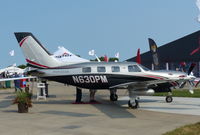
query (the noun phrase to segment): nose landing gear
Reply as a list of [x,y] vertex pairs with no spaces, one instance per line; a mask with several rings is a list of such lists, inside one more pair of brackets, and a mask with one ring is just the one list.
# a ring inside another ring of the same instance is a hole
[[171,103],[173,101],[172,92],[168,92],[168,94],[165,99],[167,103]]
[[169,95],[168,96],[167,95],[165,99],[167,103],[171,103],[173,101],[173,97]]

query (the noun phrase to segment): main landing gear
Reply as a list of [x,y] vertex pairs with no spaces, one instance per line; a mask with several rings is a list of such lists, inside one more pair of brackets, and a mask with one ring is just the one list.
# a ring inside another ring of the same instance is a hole
[[129,108],[136,109],[139,107],[139,102],[136,98],[134,102],[134,100],[129,100],[128,103]]
[[117,90],[118,89],[110,89],[110,101],[117,101],[118,99],[118,95],[116,94]]
[[130,89],[128,89],[130,101],[129,99],[128,104],[129,108],[135,109],[139,108],[139,96],[138,98],[136,94],[134,94],[134,90]]

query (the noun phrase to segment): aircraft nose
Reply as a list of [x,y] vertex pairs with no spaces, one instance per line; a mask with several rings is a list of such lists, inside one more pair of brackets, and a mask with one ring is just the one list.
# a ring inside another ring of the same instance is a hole
[[181,73],[177,74],[177,78],[179,78],[181,80],[191,80],[191,76],[187,75],[186,73],[182,73],[180,74]]
[[187,75],[179,75],[179,78],[183,78],[188,76]]
[[196,79],[197,78],[193,75],[188,75],[188,77],[192,80]]

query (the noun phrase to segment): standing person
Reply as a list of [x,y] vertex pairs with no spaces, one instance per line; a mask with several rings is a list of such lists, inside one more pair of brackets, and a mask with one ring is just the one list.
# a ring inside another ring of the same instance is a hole
[[15,92],[17,92],[17,86],[16,88],[17,82],[17,80],[14,80],[14,82]]
[[21,87],[20,86],[20,80],[14,80],[15,87],[15,91],[19,90],[22,91]]
[[81,101],[82,97],[82,89],[81,89],[77,87],[76,88],[76,99],[75,103],[84,103]]
[[[21,87],[20,86],[20,80],[14,80],[15,90],[16,92],[18,89],[22,91]],[[18,73],[15,73],[15,77],[20,77],[16,74]]]
[[95,99],[95,94],[97,90],[93,89],[88,90],[90,91],[90,102],[92,103],[96,103],[97,101]]

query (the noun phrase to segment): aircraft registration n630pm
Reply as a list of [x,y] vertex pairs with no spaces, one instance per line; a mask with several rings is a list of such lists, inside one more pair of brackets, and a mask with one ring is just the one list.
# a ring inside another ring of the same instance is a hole
[[77,57],[72,54],[66,55],[67,57],[65,62],[57,60],[53,55],[46,50],[38,40],[34,37],[32,33],[24,32],[15,33],[18,42],[23,52],[27,62],[29,66],[33,67],[29,72],[32,74],[42,78],[58,82],[75,86],[80,88],[95,89],[107,89],[111,91],[110,99],[113,101],[117,100],[116,90],[120,88],[128,89],[130,99],[128,102],[129,107],[137,108],[139,104],[136,96],[143,95],[148,95],[154,93],[153,88],[160,84],[167,83],[171,83],[175,82],[177,83],[194,79],[194,76],[188,75],[184,72],[166,71],[152,71],[146,68],[141,65],[134,62],[91,62],[85,59]]
[[106,75],[99,75],[91,76],[93,75],[85,76],[87,75],[82,76],[78,75],[80,76],[72,76],[74,83],[108,83],[108,81]]

